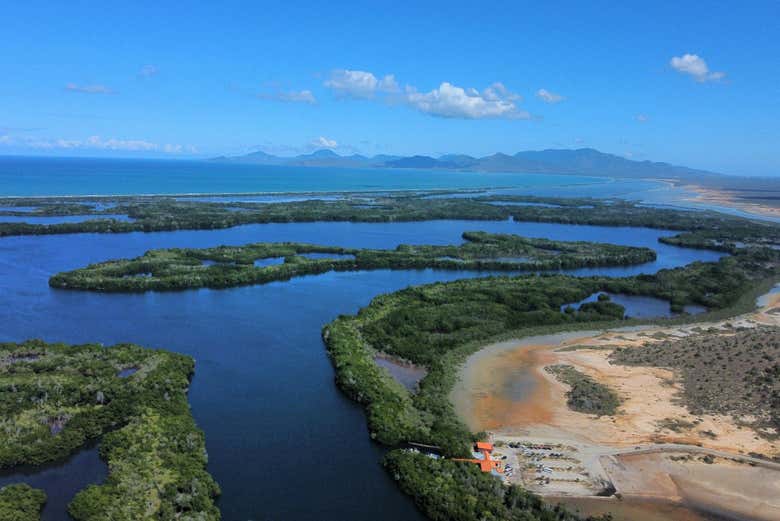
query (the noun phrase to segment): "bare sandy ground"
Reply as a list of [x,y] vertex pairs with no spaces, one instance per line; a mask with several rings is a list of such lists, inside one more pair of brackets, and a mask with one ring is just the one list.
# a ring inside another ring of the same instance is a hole
[[685,185],[685,189],[695,192],[697,196],[685,200],[729,207],[753,214],[771,217],[780,218],[780,207],[774,207],[737,198],[728,191],[702,187],[697,185]]
[[[728,321],[695,324],[668,328],[650,327],[548,335],[490,345],[471,356],[462,368],[459,381],[451,395],[456,411],[474,432],[489,431],[497,442],[555,443],[572,448],[578,462],[592,479],[611,481],[621,493],[646,499],[642,491],[652,491],[648,497],[695,504],[699,508],[738,514],[753,519],[780,519],[780,471],[734,463],[718,457],[713,464],[669,459],[671,454],[620,455],[636,448],[657,447],[661,444],[696,446],[736,455],[752,453],[780,455],[780,444],[760,437],[728,415],[691,415],[676,397],[681,388],[671,371],[659,368],[611,365],[606,357],[615,346],[641,348],[642,344],[670,337],[684,337],[708,328],[721,329],[726,335],[734,327],[754,327],[758,325],[780,325],[780,294],[770,294],[759,299],[760,310]],[[572,411],[566,406],[567,387],[542,369],[547,365],[559,363],[571,364],[584,373],[616,390],[622,400],[619,414],[613,417],[597,417]],[[577,496],[578,487],[553,481],[535,489],[541,494]],[[682,427],[676,431],[669,428],[670,420],[677,420]],[[591,348],[570,350],[564,348],[583,345]],[[685,519],[676,514],[672,519]]]
[[780,481],[777,470],[735,462],[722,458],[716,458],[707,464],[702,456],[685,457],[678,455],[657,453],[659,454],[629,454],[614,456],[606,456],[602,458],[606,470],[612,478],[621,484],[621,494],[647,498],[663,498],[682,501],[695,508],[713,513],[727,516],[770,521],[780,519]]

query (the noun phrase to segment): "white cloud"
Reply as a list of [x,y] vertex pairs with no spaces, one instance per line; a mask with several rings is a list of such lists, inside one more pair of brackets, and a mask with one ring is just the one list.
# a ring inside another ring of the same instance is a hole
[[65,87],[67,91],[83,93],[92,94],[112,94],[115,92],[113,90],[103,85],[98,84],[88,85],[80,85],[73,83],[67,83]]
[[258,94],[257,97],[261,99],[272,100],[284,102],[299,103],[316,104],[317,100],[310,90],[290,91],[284,91],[280,90],[273,92],[266,92]]
[[537,91],[536,95],[545,102],[551,104],[559,103],[565,99],[565,97],[542,88]]
[[407,86],[404,95],[405,103],[421,112],[435,116],[449,118],[480,119],[490,118],[529,119],[530,115],[518,108],[516,102],[519,96],[506,90],[502,84],[495,84],[480,93],[475,89],[471,88],[467,90],[444,81],[438,88],[426,93],[419,92],[413,87]]
[[473,88],[464,88],[445,82],[429,92],[420,92],[415,86],[407,85],[401,89],[393,74],[388,74],[381,78],[368,71],[337,69],[332,72],[330,77],[323,84],[333,90],[336,95],[343,98],[360,99],[381,99],[394,105],[405,105],[424,113],[439,117],[471,119],[497,118],[512,119],[530,119],[531,115],[517,106],[522,96],[510,91],[500,82],[494,83],[480,92]]
[[393,75],[387,75],[379,79],[371,72],[355,70],[342,69],[338,69],[331,72],[330,78],[324,82],[325,86],[333,90],[338,96],[359,99],[369,99],[374,97],[378,93],[394,93],[400,90],[396,81]]
[[155,152],[169,154],[180,154],[184,153],[193,154],[198,152],[197,148],[191,145],[171,144],[160,144],[144,140],[132,140],[112,138],[105,139],[95,135],[82,140],[78,139],[46,139],[5,135],[0,140],[0,145],[15,146],[26,148],[49,150],[97,150],[139,152]]
[[671,67],[681,73],[690,75],[698,82],[715,81],[725,78],[725,72],[711,72],[706,62],[700,56],[693,54],[684,54],[683,56],[677,57],[673,57],[670,61]]
[[644,123],[648,121],[649,119],[649,117],[645,114],[639,114],[635,116],[636,121],[637,121],[640,123]]
[[322,148],[333,149],[338,147],[338,141],[321,136],[311,141],[311,145],[318,148]]
[[153,65],[145,65],[138,71],[138,76],[144,78],[148,78],[156,75],[160,72],[158,67]]

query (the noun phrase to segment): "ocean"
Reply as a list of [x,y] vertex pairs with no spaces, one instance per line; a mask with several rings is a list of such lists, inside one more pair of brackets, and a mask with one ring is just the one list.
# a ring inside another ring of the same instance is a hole
[[629,180],[569,175],[457,172],[409,169],[356,169],[228,164],[204,161],[76,158],[40,158],[0,156],[0,196],[95,195],[264,193],[461,189],[509,189],[518,193],[554,196],[624,197],[665,187],[663,182],[647,180]]

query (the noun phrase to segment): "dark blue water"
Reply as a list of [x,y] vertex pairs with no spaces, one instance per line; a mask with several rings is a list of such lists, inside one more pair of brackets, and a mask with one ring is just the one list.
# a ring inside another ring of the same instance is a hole
[[254,267],[265,267],[282,264],[286,261],[284,257],[272,257],[268,258],[258,259],[254,261]]
[[[668,232],[640,229],[505,222],[439,221],[395,224],[315,223],[252,225],[225,230],[150,233],[9,237],[0,240],[0,341],[18,341],[32,337],[72,343],[93,342],[130,342],[192,354],[198,364],[189,399],[197,422],[206,434],[210,470],[225,493],[219,503],[226,520],[331,519],[358,520],[422,519],[411,503],[397,488],[379,465],[383,450],[368,440],[363,410],[340,394],[333,382],[333,372],[320,337],[320,328],[340,314],[355,312],[377,295],[412,285],[481,275],[472,273],[426,270],[329,273],[259,286],[229,289],[123,295],[53,290],[46,285],[49,275],[107,259],[138,256],[150,249],[168,247],[207,247],[265,241],[298,241],[356,248],[393,248],[400,243],[427,244],[457,244],[465,230],[483,230],[571,240],[590,240],[650,246],[658,250],[659,260],[642,266],[581,270],[577,272],[617,275],[644,272],[720,257],[718,253],[660,245],[655,240]],[[85,464],[77,458],[58,474],[32,477],[32,482],[50,492],[47,520],[65,519],[64,508],[77,487],[70,476],[92,472],[97,482],[104,476],[87,451]]]
[[[605,293],[610,296],[610,301],[625,307],[625,316],[632,318],[668,318],[676,315],[671,309],[671,305],[669,301],[653,297],[638,295],[632,295]],[[579,301],[561,306],[561,312],[570,305],[575,309],[579,309],[582,304],[590,302],[597,302],[599,295],[603,292],[597,292]],[[697,314],[706,311],[706,307],[695,305],[688,305],[684,307],[684,312],[691,314]]]
[[47,502],[42,513],[42,521],[57,521],[70,518],[65,512],[68,504],[76,493],[91,484],[98,484],[105,480],[108,473],[107,465],[99,458],[97,443],[90,443],[89,446],[74,454],[62,461],[41,467],[31,467],[27,466],[10,470],[0,471],[0,488],[6,485],[25,482],[32,486],[47,491]]
[[542,195],[584,194],[593,190],[603,198],[652,189],[662,186],[657,182],[642,180],[614,180],[607,178],[537,174],[454,172],[406,169],[349,169],[325,167],[302,167],[226,164],[205,161],[73,158],[36,158],[0,156],[0,196],[155,194],[335,191],[388,190],[410,189],[414,190],[501,187],[510,187]]

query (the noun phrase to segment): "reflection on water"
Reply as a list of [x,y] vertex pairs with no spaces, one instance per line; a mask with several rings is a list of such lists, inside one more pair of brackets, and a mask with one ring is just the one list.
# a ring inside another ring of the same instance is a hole
[[[605,292],[597,292],[590,295],[581,301],[562,305],[559,310],[564,311],[567,307],[571,306],[575,309],[579,309],[582,304],[594,302],[598,301],[600,295],[608,295],[611,302],[621,305],[625,308],[625,316],[633,318],[667,318],[676,315],[671,309],[670,302],[659,298],[639,295],[633,295],[617,294]],[[697,314],[707,311],[705,307],[697,305],[685,305],[684,312],[690,314]]]

